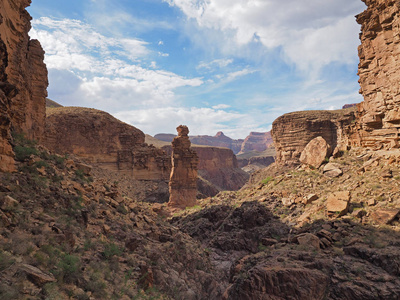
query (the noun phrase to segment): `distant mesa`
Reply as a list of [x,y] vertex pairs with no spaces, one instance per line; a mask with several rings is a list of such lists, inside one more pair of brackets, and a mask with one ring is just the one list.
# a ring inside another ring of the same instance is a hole
[[351,104],[347,104],[343,105],[342,109],[344,109],[353,107],[357,106],[358,103],[355,103]]
[[[206,146],[222,148],[227,148],[233,151],[237,156],[231,164],[227,162],[232,155],[226,152],[226,158],[222,158],[220,154],[217,155],[220,164],[222,160],[226,162],[221,164],[221,170],[229,165],[228,169],[242,168],[245,172],[250,173],[266,167],[275,162],[275,150],[272,137],[271,132],[252,132],[244,139],[234,140],[227,136],[220,130],[215,136],[203,135],[189,136],[193,145],[200,157],[200,162],[199,173],[202,174],[202,161],[205,159],[201,156],[210,157],[206,150],[202,149],[197,149],[201,146]],[[236,180],[223,180],[224,176],[217,180],[218,174],[213,172],[213,182],[217,181],[220,182],[219,186],[229,190],[236,189],[241,185],[245,177],[237,172],[235,176]],[[161,141],[170,143],[176,136],[175,134],[161,133],[155,135],[152,142],[148,143],[159,144]],[[223,153],[222,149],[218,151],[214,149],[215,152]],[[209,166],[203,169],[211,170]],[[208,179],[209,175],[203,174]],[[152,139],[151,136],[145,139]],[[227,183],[220,183],[223,181]]]
[[[189,136],[192,143],[198,145],[213,146],[218,147],[222,147],[230,149],[236,154],[242,154],[248,152],[255,151],[262,152],[266,150],[272,146],[273,140],[270,132],[261,133],[259,132],[251,132],[249,136],[244,139],[232,139],[224,134],[221,130],[215,136],[203,135]],[[167,142],[170,142],[177,136],[173,134],[161,133],[154,136],[156,139]]]

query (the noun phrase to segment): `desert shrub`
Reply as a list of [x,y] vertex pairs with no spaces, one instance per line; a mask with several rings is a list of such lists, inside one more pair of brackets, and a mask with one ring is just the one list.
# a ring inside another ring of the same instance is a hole
[[106,285],[105,281],[103,280],[100,272],[92,272],[94,273],[90,274],[90,279],[86,284],[85,289],[92,292],[95,296],[104,297],[105,293]]
[[24,161],[32,155],[38,155],[39,153],[35,147],[37,143],[35,142],[37,141],[27,139],[24,134],[12,133],[14,134],[12,134],[15,146],[14,147],[14,151],[16,158],[16,160],[20,161]]
[[0,299],[20,299],[21,294],[20,296],[19,289],[22,287],[18,286],[14,286],[12,285],[10,286],[4,283],[0,283]]
[[107,243],[109,244],[105,244],[104,250],[102,253],[105,258],[108,259],[112,258],[114,256],[121,256],[123,252],[123,248],[121,247],[120,247],[114,243]]
[[61,278],[62,278],[64,282],[69,283],[76,282],[81,276],[81,271],[80,269],[81,265],[80,258],[76,256],[68,254],[66,254],[61,257],[61,259],[57,265],[59,269],[57,275]]
[[0,251],[0,271],[2,271],[6,269],[14,263],[15,261],[10,255],[6,253],[1,250]]
[[262,181],[263,184],[267,184],[274,179],[273,177],[269,176],[263,180]]
[[21,161],[23,161],[27,159],[32,155],[38,155],[38,153],[37,149],[30,147],[20,146],[18,145],[14,147],[15,156],[16,160]]

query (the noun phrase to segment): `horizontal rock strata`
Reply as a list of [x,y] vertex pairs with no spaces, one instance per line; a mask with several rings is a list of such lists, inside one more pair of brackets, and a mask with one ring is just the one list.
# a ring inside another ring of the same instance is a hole
[[354,108],[332,111],[305,111],[289,113],[277,118],[273,123],[272,134],[276,150],[276,162],[291,165],[299,164],[299,159],[302,152],[308,143],[313,139],[319,136],[323,137],[332,149],[338,148],[345,148],[349,141],[349,127],[355,119],[354,112]]
[[131,175],[134,179],[143,180],[168,180],[171,167],[170,159],[163,150],[145,144],[145,136],[143,132],[136,128],[120,121],[116,119],[107,113],[94,109],[70,107],[48,108],[45,145],[50,149],[58,153],[70,153],[84,158],[91,163],[96,164],[103,168],[121,172],[123,174]]
[[383,147],[387,148],[397,147],[400,139],[400,89],[399,85],[400,75],[400,16],[399,12],[400,6],[398,1],[390,0],[363,0],[367,6],[366,10],[357,16],[357,21],[361,26],[361,44],[359,48],[360,64],[359,62],[360,92],[365,100],[358,106],[358,119],[351,141],[353,145],[368,147]]

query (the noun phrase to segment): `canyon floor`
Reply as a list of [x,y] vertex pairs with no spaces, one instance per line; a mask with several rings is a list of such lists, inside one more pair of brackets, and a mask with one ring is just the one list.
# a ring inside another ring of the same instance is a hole
[[149,186],[111,172],[93,168],[73,156],[66,157],[53,154],[22,137],[17,137],[15,148],[19,172],[11,174],[1,173],[0,190],[0,299],[400,299],[400,227],[399,216],[400,151],[370,151],[363,149],[353,149],[328,162],[318,170],[305,167],[287,168],[273,165],[254,174],[247,185],[237,192],[221,192],[215,197],[200,200],[197,206],[183,210],[170,210],[163,204],[152,204],[136,201]]

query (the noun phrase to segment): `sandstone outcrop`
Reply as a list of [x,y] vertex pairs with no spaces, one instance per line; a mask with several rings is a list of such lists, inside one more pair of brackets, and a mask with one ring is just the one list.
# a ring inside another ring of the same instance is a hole
[[271,135],[271,131],[263,133],[259,132],[251,132],[245,139],[241,146],[241,150],[240,150],[239,154],[246,153],[251,151],[255,151],[262,152],[266,150],[273,144],[273,140]]
[[361,44],[359,48],[359,72],[360,92],[365,99],[358,107],[357,123],[354,127],[354,133],[351,141],[352,145],[360,145],[366,147],[380,147],[391,148],[397,145],[400,140],[400,91],[398,82],[400,78],[399,72],[400,68],[400,41],[399,37],[400,31],[400,6],[398,1],[390,0],[362,0],[368,6],[365,11],[357,16],[357,21],[361,26]]
[[41,140],[43,136],[45,119],[45,99],[47,95],[47,88],[48,84],[46,67],[44,63],[44,52],[40,44],[37,40],[30,40],[28,33],[31,27],[30,23],[31,17],[25,9],[30,4],[29,0],[5,0],[0,2],[0,58],[1,62],[0,69],[0,112],[1,116],[0,129],[0,171],[14,171],[14,165],[13,154],[10,143],[11,139],[10,133],[11,129],[17,132],[25,134],[27,138]]
[[354,108],[332,111],[307,111],[288,113],[276,119],[273,123],[272,134],[276,151],[276,161],[280,164],[295,165],[299,164],[299,159],[302,152],[308,143],[313,139],[319,136],[323,137],[332,149],[338,148],[345,149],[349,142],[349,127],[355,119]]
[[188,136],[189,130],[187,126],[181,125],[177,127],[178,136],[172,142],[172,169],[170,177],[169,186],[170,198],[168,203],[169,207],[182,208],[194,206],[196,203],[197,188],[198,158],[197,154],[190,148],[191,144]]
[[94,164],[106,169],[118,171],[122,174],[129,175],[138,180],[168,180],[171,168],[169,157],[161,150],[149,145],[145,144],[145,136],[143,132],[136,128],[120,121],[116,119],[107,113],[94,109],[71,107],[62,107],[58,108],[49,108],[47,114],[45,146],[54,152],[62,154],[66,153],[70,153],[86,159],[90,163]]

